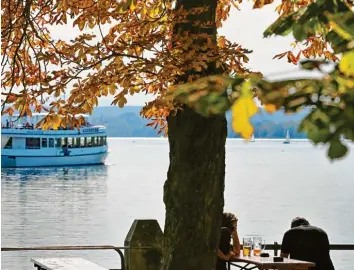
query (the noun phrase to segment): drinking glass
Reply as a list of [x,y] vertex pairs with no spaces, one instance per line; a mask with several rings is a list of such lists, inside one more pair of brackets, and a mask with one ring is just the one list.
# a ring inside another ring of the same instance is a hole
[[265,247],[265,240],[261,239],[263,238],[259,236],[255,237],[253,237],[253,252],[255,256],[260,256],[260,255],[262,251]]
[[243,240],[243,256],[251,256],[252,246],[252,238],[250,237],[244,237]]

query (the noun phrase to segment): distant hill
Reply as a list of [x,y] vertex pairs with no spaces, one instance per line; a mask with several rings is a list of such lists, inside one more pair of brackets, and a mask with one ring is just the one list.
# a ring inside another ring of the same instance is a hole
[[[89,121],[93,124],[106,124],[107,126],[109,137],[160,137],[154,129],[145,125],[150,121],[142,118],[139,114],[142,106],[127,106],[123,108],[108,106],[103,107],[95,107]],[[266,113],[261,107],[258,112],[251,120],[251,121],[255,129],[255,138],[284,138],[288,128],[291,138],[306,138],[306,134],[297,132],[297,128],[302,119],[309,113],[310,109],[305,109],[296,114],[288,115],[283,112],[285,111],[279,111],[272,114]],[[233,131],[231,125],[231,111],[226,114],[228,125],[228,138],[239,138],[240,136]],[[2,116],[3,124],[7,116]]]
[[[147,120],[142,118],[139,114],[141,107],[139,106],[128,106],[123,108],[113,107],[96,107],[94,110],[90,120],[93,124],[106,123],[108,128],[108,136],[113,137],[159,137],[156,130],[145,125],[149,122]],[[305,134],[297,132],[297,128],[302,119],[309,113],[309,109],[303,110],[299,113],[290,115],[285,114],[283,111],[279,111],[272,114],[266,113],[261,107],[259,111],[251,120],[251,121],[255,128],[255,137],[260,138],[284,138],[288,128],[289,130],[291,138],[306,138]],[[238,138],[240,136],[232,131],[231,122],[231,113],[227,112],[228,130],[228,138]]]

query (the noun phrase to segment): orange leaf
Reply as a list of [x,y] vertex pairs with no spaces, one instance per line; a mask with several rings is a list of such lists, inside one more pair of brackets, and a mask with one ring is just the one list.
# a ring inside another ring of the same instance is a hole
[[295,57],[292,52],[289,51],[287,54],[288,61],[290,64],[290,62],[294,64],[298,63],[297,62],[296,58]]
[[9,95],[8,96],[7,101],[8,103],[12,103],[16,101],[17,97],[15,96],[17,95],[11,94]]
[[280,59],[284,57],[287,53],[288,52],[283,52],[285,53],[278,54],[273,57],[273,59],[277,58]]
[[271,113],[275,112],[277,109],[275,105],[271,104],[265,104],[264,108],[266,112]]
[[265,5],[273,3],[274,0],[254,0],[254,4],[253,9],[260,8],[261,8]]

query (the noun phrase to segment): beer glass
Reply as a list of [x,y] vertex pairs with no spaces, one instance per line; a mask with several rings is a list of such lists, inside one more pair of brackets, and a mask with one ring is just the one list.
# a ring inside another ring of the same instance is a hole
[[251,256],[252,246],[252,241],[251,237],[244,237],[243,240],[243,256]]
[[262,251],[265,247],[265,240],[261,239],[263,238],[259,236],[255,237],[253,237],[253,254],[256,256],[260,256],[260,255]]

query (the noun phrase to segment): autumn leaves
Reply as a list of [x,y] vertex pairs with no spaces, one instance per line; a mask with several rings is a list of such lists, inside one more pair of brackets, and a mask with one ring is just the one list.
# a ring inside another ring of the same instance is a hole
[[[304,106],[313,106],[324,114],[330,114],[334,120],[327,122],[310,115],[301,127],[314,141],[337,144],[341,136],[354,140],[349,123],[354,120],[354,114],[350,109],[353,101],[354,73],[354,45],[353,2],[338,0],[283,0],[276,10],[280,17],[264,31],[264,36],[293,34],[295,41],[291,50],[275,55],[279,59],[285,58],[288,62],[301,65],[302,69],[322,71],[324,75],[323,80],[287,80],[280,82],[270,82],[263,80],[260,74],[250,72],[246,67],[250,51],[222,36],[215,37],[216,31],[228,17],[232,6],[238,6],[242,1],[233,0],[205,1],[202,6],[187,8],[177,7],[175,1],[148,0],[144,1],[130,0],[124,1],[90,0],[26,1],[26,6],[21,2],[9,0],[2,2],[2,62],[3,112],[11,114],[14,108],[29,115],[31,106],[37,111],[47,110],[48,114],[43,127],[56,127],[68,125],[76,128],[80,123],[74,116],[81,113],[90,113],[97,104],[100,96],[113,95],[112,105],[126,106],[128,96],[142,93],[153,95],[156,99],[144,106],[140,114],[151,121],[149,125],[159,128],[159,132],[167,132],[166,117],[182,108],[181,104],[187,104],[205,116],[226,112],[231,107],[234,118],[233,129],[247,139],[254,133],[249,120],[256,112],[257,108],[253,98],[257,97],[270,113],[283,107],[289,113],[294,112]],[[81,31],[69,41],[58,40],[48,27],[62,23],[70,29],[75,26]],[[215,21],[203,20],[203,14],[209,10],[214,2]],[[254,9],[273,2],[271,0],[254,0]],[[326,73],[323,67],[328,62],[334,63],[334,70]],[[302,62],[304,58],[320,58],[322,59]],[[340,152],[330,155],[335,158],[344,153]],[[62,99],[63,94],[69,92],[67,99]],[[180,27],[188,24],[189,30]],[[318,100],[312,99],[317,94]],[[336,58],[342,53],[341,59]]]

